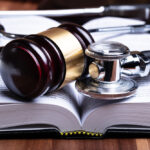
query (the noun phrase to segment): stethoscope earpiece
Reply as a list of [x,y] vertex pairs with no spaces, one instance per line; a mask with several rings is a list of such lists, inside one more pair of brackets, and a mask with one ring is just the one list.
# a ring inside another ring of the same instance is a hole
[[82,78],[76,81],[76,87],[78,91],[90,97],[100,99],[114,100],[118,99],[127,98],[133,95],[138,87],[136,82],[130,78],[124,77],[121,76],[121,59],[125,58],[125,57],[129,56],[130,53],[128,48],[122,44],[115,42],[102,42],[100,43],[94,43],[90,45],[86,51],[86,55],[92,58],[94,58],[94,62],[89,66],[89,77]]

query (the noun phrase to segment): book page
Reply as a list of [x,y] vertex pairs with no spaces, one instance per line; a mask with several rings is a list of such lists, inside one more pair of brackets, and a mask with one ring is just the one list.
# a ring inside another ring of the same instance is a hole
[[[149,50],[150,48],[150,38],[149,34],[145,33],[137,34],[129,34],[125,31],[119,31],[121,32],[116,31],[118,32],[102,32],[92,33],[92,35],[94,38],[96,42],[101,41],[107,40],[108,41],[116,41],[121,43],[127,46],[131,51],[136,50],[142,51],[143,50]],[[144,21],[140,21],[135,19],[130,19],[115,17],[102,17],[104,18],[95,19],[88,22],[83,26],[87,29],[99,28],[108,27],[126,26],[133,25],[141,25],[146,23]]]
[[76,95],[77,90],[76,92],[74,85],[74,82],[67,85],[64,88],[60,89],[59,90],[52,93],[48,93],[42,96],[40,96],[32,100],[27,99],[27,100],[21,98],[15,95],[11,92],[8,89],[5,85],[0,76],[0,107],[6,105],[17,105],[32,104],[30,105],[37,104],[41,105],[44,104],[54,106],[62,107],[65,109],[70,111],[78,120],[80,122],[79,104],[78,103],[76,99],[77,93]]
[[[6,32],[20,34],[28,35],[31,34],[36,34],[46,30],[52,27],[56,27],[56,26],[60,25],[60,23],[52,19],[46,18],[47,17],[35,16],[25,16],[21,17],[17,16],[19,17],[0,17],[0,24],[4,27]],[[4,46],[6,44],[13,39],[6,38],[0,34],[0,46]]]

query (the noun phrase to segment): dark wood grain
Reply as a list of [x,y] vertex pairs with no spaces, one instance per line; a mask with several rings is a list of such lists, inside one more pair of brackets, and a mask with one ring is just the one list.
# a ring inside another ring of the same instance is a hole
[[83,140],[85,139],[79,140],[64,140],[46,139],[26,139],[22,140],[0,140],[0,150],[41,150],[41,149],[46,150],[64,150],[70,148],[73,150],[115,150],[150,150],[150,140],[148,139],[109,139],[91,140]]
[[37,9],[38,5],[38,3],[33,2],[29,2],[15,1],[0,0],[0,10],[32,10]]

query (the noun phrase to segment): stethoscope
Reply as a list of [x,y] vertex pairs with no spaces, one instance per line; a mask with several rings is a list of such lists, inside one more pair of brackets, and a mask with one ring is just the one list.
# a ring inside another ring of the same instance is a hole
[[96,17],[113,16],[130,18],[134,18],[147,21],[149,22],[150,16],[150,4],[140,4],[138,5],[118,5],[102,6],[95,8],[88,8],[74,9],[70,9],[52,10],[40,10],[36,11],[32,10],[33,11],[1,11],[0,13],[0,17],[20,16],[28,16],[33,15],[50,17],[55,19],[62,20],[67,20],[71,18],[76,18],[76,16],[79,20],[79,18]]
[[[143,25],[133,25],[127,26],[113,27],[97,28],[93,29],[89,29],[87,30],[91,33],[95,33],[110,32],[117,32],[121,33],[119,32],[127,33],[131,34],[131,33],[135,34],[140,33],[149,33],[150,31],[150,26],[149,24],[145,24]],[[3,25],[1,23],[0,26],[0,34],[5,37],[13,39],[25,37],[23,36],[27,36],[23,34],[18,34],[6,32]]]
[[150,69],[150,51],[146,51],[140,52],[136,51],[132,52],[131,53],[128,47],[122,44],[117,42],[112,42],[102,41],[100,42],[91,44],[85,52],[87,56],[88,56],[94,59],[94,60],[89,66],[89,76],[84,78],[82,78],[76,81],[76,86],[77,90],[87,96],[98,99],[113,100],[126,98],[130,97],[134,95],[136,91],[138,86],[135,80],[134,80],[128,77],[144,77],[149,75]]
[[[150,31],[150,27],[149,23],[150,17],[150,5],[148,4],[144,4],[146,5],[117,5],[105,6],[101,6],[97,8],[92,8],[74,9],[50,10],[29,11],[0,11],[0,17],[23,16],[29,16],[33,15],[50,17],[56,20],[63,21],[69,21],[71,17],[72,18],[78,18],[78,17],[82,18],[86,18],[85,21],[88,17],[90,19],[94,17],[114,16],[121,17],[135,18],[136,19],[143,20],[147,23],[143,25],[136,25],[116,27],[99,28],[93,29],[89,29],[88,31],[92,33],[97,32],[117,32],[136,33],[145,33]],[[6,32],[3,25],[1,23],[0,26],[0,34],[4,36],[12,39],[24,37],[26,35],[10,33]]]
[[[150,71],[150,51],[140,52],[134,52],[130,53],[129,48],[122,44],[117,42],[112,42],[100,41],[102,42],[90,44],[85,54],[93,59],[93,62],[89,66],[88,71],[89,69],[89,76],[81,78],[76,81],[76,87],[78,91],[90,97],[94,98],[110,100],[114,100],[118,99],[127,98],[133,95],[138,87],[136,81],[135,81],[127,76],[138,76],[143,77],[148,75]],[[97,9],[101,12],[95,12],[91,9],[89,9],[92,14],[92,10],[95,14],[97,13],[106,15],[110,13],[117,17],[116,13],[120,14],[119,16],[125,12],[128,14],[135,12],[146,12],[141,16],[139,18],[144,20],[148,20],[150,15],[150,9],[149,5],[141,5],[139,6],[132,6],[128,7],[118,6],[113,6],[105,7],[103,6]],[[92,29],[88,30],[90,33],[97,32],[116,32],[137,33],[146,33],[150,31],[150,24],[145,24],[143,25],[136,25],[117,27],[112,27]],[[10,33],[6,32],[3,26],[0,24],[0,34],[6,37],[14,39],[24,37],[25,35]],[[71,14],[72,15],[87,14],[87,11],[75,10],[77,11]]]

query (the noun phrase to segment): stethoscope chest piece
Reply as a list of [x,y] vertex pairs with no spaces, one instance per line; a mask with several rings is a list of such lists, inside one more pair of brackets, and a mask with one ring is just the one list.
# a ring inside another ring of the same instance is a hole
[[76,87],[78,91],[90,97],[98,99],[113,100],[121,99],[123,98],[127,98],[133,95],[135,92],[137,88],[137,83],[133,80],[129,78],[121,76],[121,65],[120,60],[128,56],[130,53],[128,48],[122,44],[115,42],[101,42],[99,43],[94,43],[90,45],[86,51],[86,55],[92,58],[94,58],[94,60],[89,66],[89,76],[80,79],[76,81]]

